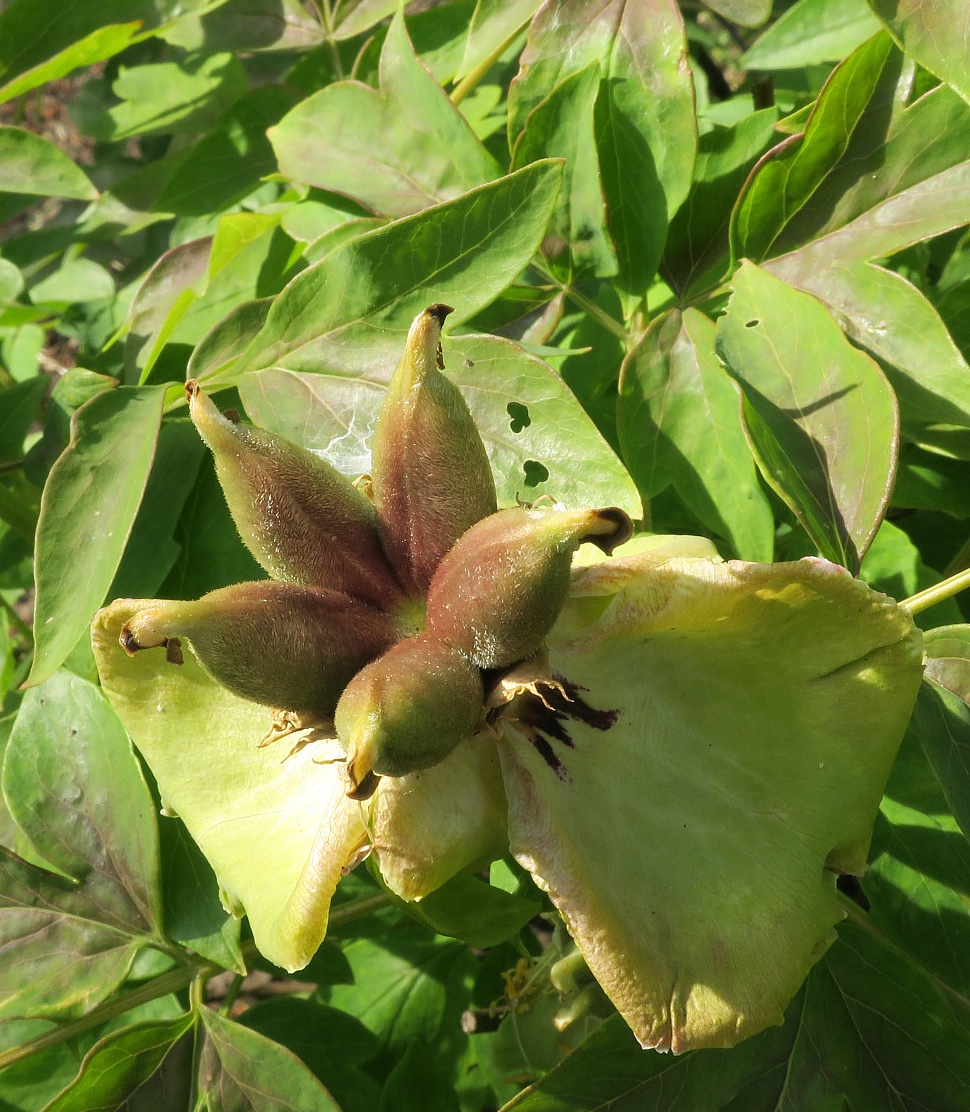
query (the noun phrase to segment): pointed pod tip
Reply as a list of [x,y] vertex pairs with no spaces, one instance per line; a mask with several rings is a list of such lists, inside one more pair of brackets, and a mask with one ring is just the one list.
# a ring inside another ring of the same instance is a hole
[[454,307],[439,303],[435,303],[428,307],[425,312],[436,320],[439,326],[443,325],[446,318],[454,311]]
[[584,539],[594,544],[608,555],[612,554],[615,549],[630,539],[633,533],[632,521],[625,511],[617,507],[607,507],[596,511],[600,528],[590,532]]
[[346,797],[356,801],[366,801],[374,795],[380,780],[380,776],[369,769],[358,782],[351,774],[348,778],[350,782]]
[[200,383],[195,379],[191,379],[186,381],[184,388],[187,398],[192,399],[196,397],[200,393],[201,389]]

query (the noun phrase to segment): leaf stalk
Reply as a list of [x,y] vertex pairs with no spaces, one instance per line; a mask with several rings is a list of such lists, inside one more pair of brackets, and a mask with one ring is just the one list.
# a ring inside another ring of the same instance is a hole
[[903,600],[900,604],[912,614],[916,614],[952,597],[970,586],[970,567],[956,574]]

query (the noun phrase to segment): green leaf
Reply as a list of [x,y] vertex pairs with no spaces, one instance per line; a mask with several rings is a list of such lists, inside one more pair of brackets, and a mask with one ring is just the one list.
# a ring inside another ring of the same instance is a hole
[[755,28],[766,22],[771,15],[772,7],[772,0],[703,0],[707,7],[722,16],[745,27]]
[[476,949],[487,949],[515,937],[521,929],[542,910],[540,902],[520,898],[488,884],[467,873],[460,873],[418,902],[411,905],[409,910],[438,933],[460,939]]
[[181,550],[171,571],[159,590],[161,597],[178,598],[198,598],[212,590],[235,583],[264,579],[265,573],[243,544],[230,514],[209,453],[205,453],[197,478],[188,495],[174,537]]
[[[880,259],[970,221],[967,183],[970,167],[966,157],[970,135],[970,107],[944,84],[914,99],[903,56],[893,50],[872,87],[872,95],[850,137],[829,150],[830,159],[816,167],[812,197],[780,224],[770,253],[801,252],[811,256],[816,267],[835,259],[852,260]],[[828,98],[845,89],[840,66],[823,92],[812,118],[826,119],[833,110],[836,114],[830,132],[844,135],[839,99],[830,105]],[[781,176],[789,148],[783,143],[766,157],[739,203],[737,219],[755,199],[755,180],[764,172],[766,193],[773,172],[769,166],[777,156]],[[879,36],[849,58],[845,66],[871,52],[886,36]],[[801,140],[793,136],[791,150],[797,154]],[[806,159],[817,149],[814,143],[809,151],[806,131]],[[873,74],[863,73],[867,89]]]
[[896,465],[898,416],[895,398],[879,367],[871,358],[852,346],[818,300],[796,291],[748,262],[733,277],[734,292],[727,313],[718,324],[717,351],[744,391],[744,414],[749,439],[764,477],[802,522],[821,554],[855,571],[876,531],[889,501]]
[[966,100],[970,100],[970,66],[964,46],[970,37],[970,12],[961,0],[869,0],[871,8],[885,24],[903,49],[924,67],[958,91]]
[[265,129],[278,122],[294,103],[294,95],[289,89],[271,86],[252,90],[233,104],[216,126],[183,156],[155,204],[158,209],[184,216],[206,216],[226,208],[256,188],[262,178],[276,170],[276,161]]
[[[952,815],[916,738],[919,728],[908,733],[883,799],[873,841],[873,861],[862,882],[869,904],[869,920],[931,973],[965,996],[970,988],[970,908],[966,899],[970,890],[970,860],[965,839]],[[920,703],[926,697],[926,684],[920,692]]]
[[755,163],[777,140],[778,109],[774,107],[751,113],[732,127],[716,126],[700,136],[694,180],[687,198],[672,220],[668,231],[661,268],[666,281],[675,289],[685,292],[695,285],[717,282],[726,271],[730,255],[729,232],[731,213],[739,192]]
[[[38,1052],[0,1072],[0,1107],[5,1112],[30,1112],[45,1105],[73,1080],[78,1068],[76,1049],[67,1043],[59,1043]],[[55,1024],[45,1020],[12,1020],[0,1022],[0,1050],[12,1049],[52,1030]]]
[[25,474],[37,488],[42,488],[53,464],[67,446],[70,438],[70,424],[73,413],[84,403],[104,390],[116,387],[118,380],[79,368],[71,368],[55,384],[48,402],[42,437],[29,449],[25,466]]
[[8,850],[0,850],[0,929],[7,958],[0,970],[0,1015],[69,1018],[87,1013],[116,989],[128,974],[135,954],[147,944],[158,944],[160,904],[154,805],[124,732],[98,688],[73,675],[62,672],[26,695],[7,748],[3,770],[3,798],[32,850],[62,872],[55,874],[28,864]]
[[204,1008],[200,1011],[204,1036],[199,1064],[199,1091],[209,1109],[220,1110],[251,1108],[255,1112],[341,1112],[329,1093],[294,1054],[256,1032],[222,1017],[210,1009]]
[[774,521],[768,502],[759,485],[741,421],[740,395],[720,364],[714,350],[715,325],[699,311],[690,308],[682,314],[674,309],[655,319],[639,344],[629,353],[622,368],[617,412],[618,428],[624,459],[646,500],[673,485],[691,511],[712,531],[729,540],[735,553],[744,559],[771,561],[774,544]]
[[23,456],[23,445],[46,394],[49,381],[43,376],[36,376],[23,382],[13,384],[0,391],[0,460],[15,460]]
[[400,13],[391,23],[381,54],[379,92],[357,82],[336,82],[297,105],[269,134],[283,173],[292,179],[347,195],[374,211],[392,217],[406,216],[455,197],[499,176],[499,166],[474,135],[466,121],[415,55]]
[[828,62],[838,62],[880,30],[880,25],[865,0],[799,0],[783,14],[742,56],[741,63],[745,69],[777,70],[798,68]]
[[459,1096],[450,1085],[451,1078],[444,1075],[443,1064],[437,1047],[433,1048],[421,1040],[414,1040],[407,1048],[389,1075],[381,1095],[380,1112],[459,1112]]
[[325,41],[326,33],[319,20],[300,5],[299,0],[231,0],[195,18],[179,20],[175,27],[163,35],[167,42],[192,50],[202,49],[235,52],[309,50]]
[[73,304],[112,298],[115,293],[115,283],[109,271],[91,259],[78,258],[67,262],[42,280],[31,287],[29,297],[34,304],[51,304],[62,307]]
[[907,611],[822,559],[768,565],[686,558],[670,548],[606,560],[586,569],[549,640],[550,665],[570,696],[544,715],[537,700],[506,727],[500,742],[512,851],[555,903],[598,981],[644,1045],[673,1050],[730,1046],[776,1022],[842,919],[834,874],[862,872],[879,800],[915,700],[922,670],[922,638]]
[[91,201],[99,195],[97,189],[84,172],[53,144],[40,136],[19,128],[0,126],[0,192],[29,194]]
[[[513,343],[498,337],[472,335],[443,338],[444,363],[449,377],[461,387],[490,456],[500,502],[508,505],[546,492],[573,508],[618,505],[637,518],[643,513],[636,489],[622,466],[557,374]],[[355,477],[370,470],[369,440],[393,365],[385,364],[380,375],[302,374],[273,369],[246,376],[238,385],[245,408],[254,422],[324,455],[342,471]],[[535,486],[536,464],[545,470],[546,478]]]
[[60,0],[12,0],[0,14],[0,75],[11,79],[51,59],[65,49],[78,45],[92,34],[124,21],[139,20],[145,29],[153,29],[174,17],[218,6],[211,0],[93,0],[79,5],[66,5]]
[[899,399],[903,434],[919,440],[921,426],[930,424],[970,425],[970,366],[953,341],[936,309],[917,288],[897,273],[871,263],[835,258],[821,264],[810,252],[797,251],[766,264],[765,269],[795,287],[816,296],[841,323],[848,337],[878,359]]
[[789,222],[806,205],[846,151],[853,133],[863,116],[893,48],[888,35],[879,34],[857,49],[833,72],[822,91],[810,116],[804,134],[785,139],[764,157],[752,173],[734,209],[731,230],[732,255],[736,260],[744,256],[757,261],[777,251],[774,246]]
[[161,824],[159,830],[162,848],[162,879],[165,914],[165,928],[167,936],[201,956],[241,975],[248,972],[239,947],[240,922],[225,911],[218,897],[218,883],[210,866],[178,820],[167,818]]
[[66,76],[76,69],[93,65],[119,54],[136,38],[141,27],[141,21],[125,23],[113,23],[93,30],[82,38],[61,50],[44,62],[34,66],[0,87],[0,103],[20,96],[33,89]]
[[669,219],[685,199],[690,185],[696,148],[696,126],[693,87],[686,61],[687,43],[679,7],[671,0],[654,0],[634,7],[620,0],[570,0],[541,8],[530,25],[528,43],[509,97],[509,141],[513,147],[526,126],[529,115],[566,78],[598,61],[601,79],[594,115],[595,143],[611,235],[619,263],[618,285],[622,292],[639,301],[655,273]]
[[915,722],[923,748],[941,786],[947,802],[965,835],[970,839],[970,627],[960,624],[937,628],[926,633],[926,681],[916,708]]
[[93,1109],[161,1108],[174,1109],[186,1107],[190,1094],[195,1018],[191,1013],[173,1021],[137,1023],[105,1036],[85,1055],[77,1079],[45,1108],[44,1112],[89,1112]]
[[345,947],[345,953],[354,971],[355,984],[351,986],[336,985],[327,990],[329,1002],[361,1020],[368,1029],[380,1038],[382,1046],[399,1053],[416,1037],[432,1043],[439,1034],[446,1004],[446,979],[448,967],[463,955],[464,947],[459,943],[430,936],[426,929],[398,929],[386,944],[368,939],[355,940]]
[[515,143],[512,166],[518,168],[544,157],[562,157],[565,163],[563,184],[550,230],[561,238],[577,268],[591,266],[597,275],[614,275],[617,270],[617,261],[607,229],[607,213],[594,136],[594,110],[600,87],[600,64],[594,60],[585,68],[567,76],[531,111]]
[[239,372],[273,366],[299,371],[364,374],[388,374],[398,360],[410,321],[429,304],[439,301],[453,306],[456,324],[474,314],[511,283],[528,263],[541,241],[559,188],[561,164],[545,161],[348,242],[294,278],[275,301],[262,331],[256,336],[237,368]]
[[143,597],[155,593],[172,569],[180,553],[180,547],[174,538],[177,525],[198,473],[204,453],[203,444],[191,421],[163,421],[159,431],[155,455],[143,498],[122,559],[108,593],[108,597]]
[[335,30],[335,36],[338,40],[352,38],[370,29],[388,17],[393,15],[399,6],[398,0],[362,0],[354,5],[340,21]]
[[14,264],[0,257],[0,302],[9,303],[13,302],[23,289],[25,284],[21,272]]
[[848,1109],[958,1112],[970,1097],[967,1081],[970,1049],[964,1010],[907,958],[875,936],[853,925],[842,929],[841,938],[811,976],[806,990],[789,1010],[785,1028],[768,1031],[730,1051],[706,1050],[677,1059],[641,1052],[618,1019],[606,1023],[544,1079],[506,1105],[502,1112],[634,1112],[648,1107],[659,1112],[722,1112],[767,1112],[774,1109]]
[[541,0],[478,0],[469,25],[463,55],[454,77],[456,83],[494,57],[519,32],[523,30],[541,5]]
[[235,362],[248,346],[253,336],[259,332],[265,324],[273,299],[267,297],[241,303],[210,330],[199,342],[194,349],[188,363],[187,375],[203,382],[208,382],[230,372]]
[[[125,364],[127,381],[137,381],[164,347],[163,330],[170,319],[181,320],[196,297],[196,290],[205,282],[212,251],[213,237],[203,237],[172,247],[155,262],[139,288],[129,311],[128,332],[125,344]],[[170,335],[174,324],[165,331]]]
[[85,131],[96,139],[115,142],[136,136],[207,131],[231,105],[246,93],[249,87],[243,66],[234,54],[189,55],[181,62],[161,62],[122,68],[111,89],[122,102],[103,113],[81,121]]
[[246,1010],[238,1020],[242,1025],[258,1032],[296,1054],[332,1094],[343,1112],[373,1112],[380,1100],[380,1085],[360,1068],[374,1057],[379,1049],[379,1040],[358,1020],[344,1012],[313,999],[265,1000]]
[[39,684],[57,669],[87,628],[96,609],[102,603],[118,567],[148,480],[161,418],[164,390],[120,387],[97,394],[71,417],[71,441],[53,468],[44,491],[36,543],[35,655],[28,683]]

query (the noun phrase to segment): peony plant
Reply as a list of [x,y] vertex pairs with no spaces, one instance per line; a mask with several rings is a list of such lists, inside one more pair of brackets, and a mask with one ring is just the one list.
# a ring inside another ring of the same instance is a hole
[[922,636],[906,609],[821,557],[776,564],[724,561],[704,537],[640,535],[618,507],[572,510],[553,500],[498,508],[488,458],[462,394],[444,372],[439,339],[448,308],[435,304],[416,316],[374,432],[372,473],[354,483],[313,453],[221,412],[196,381],[187,382],[190,415],[210,451],[240,536],[271,579],[223,588],[192,601],[118,599],[95,617],[94,648],[103,689],[157,779],[166,812],[179,814],[215,870],[226,907],[248,917],[256,945],[267,958],[291,972],[306,966],[325,937],[330,903],[341,877],[368,857],[389,892],[415,906],[462,871],[479,870],[509,851],[549,895],[597,980],[644,1047],[675,1051],[731,1046],[775,1023],[833,937],[842,913],[835,879],[863,872],[879,801],[914,704],[922,673]]

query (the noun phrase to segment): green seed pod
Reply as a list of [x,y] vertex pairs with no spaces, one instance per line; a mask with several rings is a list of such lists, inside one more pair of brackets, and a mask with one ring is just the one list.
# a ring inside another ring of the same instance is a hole
[[227,420],[194,380],[186,383],[190,414],[199,432],[214,455],[217,473],[241,538],[262,566],[275,580],[341,591],[379,606],[395,606],[404,595],[381,549],[375,511],[365,495],[328,463],[312,453],[265,430]]
[[427,607],[427,627],[434,635],[455,645],[481,668],[505,667],[536,653],[555,622],[569,594],[571,556],[579,544],[588,540],[608,552],[629,538],[633,529],[629,517],[619,508],[582,511],[542,510],[519,507],[500,511],[477,524],[464,535],[442,561],[430,585]]
[[401,581],[412,595],[424,594],[441,558],[467,529],[496,509],[496,493],[488,459],[483,443],[459,389],[441,373],[440,331],[450,307],[434,304],[413,320],[402,361],[391,380],[373,439],[372,483],[384,548]]
[[336,732],[348,755],[347,766],[351,798],[368,799],[376,786],[378,775],[399,777],[437,764],[478,727],[483,712],[483,688],[480,674],[457,650],[422,633],[395,644],[390,650],[357,673],[342,694],[335,713]]
[[171,661],[180,662],[179,639],[187,638],[204,669],[219,683],[244,698],[275,709],[290,711],[319,720],[331,719],[342,689],[366,662],[386,649],[395,640],[391,618],[379,610],[339,592],[268,581],[245,583],[213,591],[195,602],[163,601],[135,614],[122,628],[119,640],[128,653],[164,645]]

